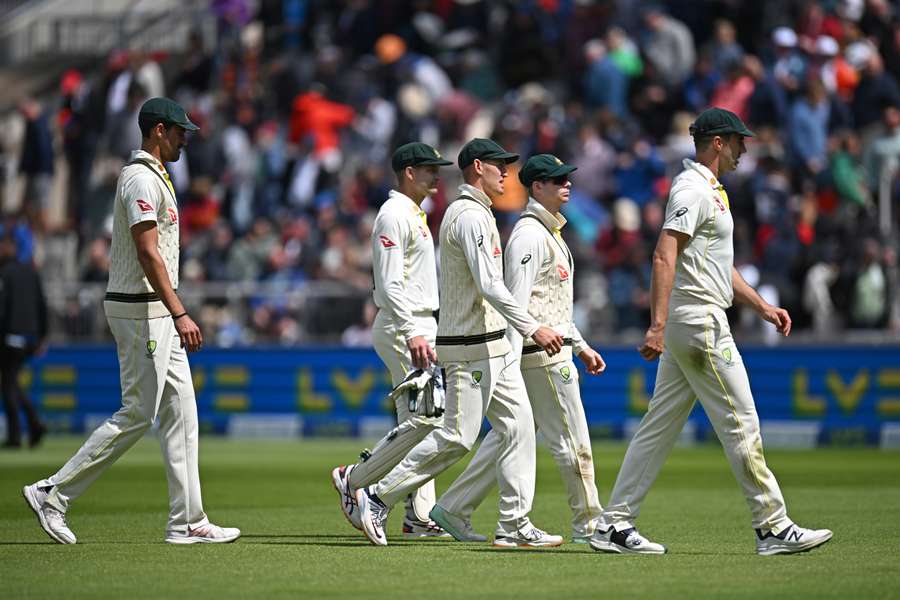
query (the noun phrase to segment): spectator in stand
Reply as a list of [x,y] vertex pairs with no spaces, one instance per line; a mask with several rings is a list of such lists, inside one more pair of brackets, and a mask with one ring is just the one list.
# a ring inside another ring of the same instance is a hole
[[652,63],[659,75],[670,88],[674,88],[682,84],[690,75],[694,68],[696,55],[693,37],[689,29],[681,22],[671,17],[659,5],[649,5],[643,9],[643,21],[645,28],[643,43],[641,44],[648,61]]
[[19,161],[19,171],[25,178],[24,195],[22,201],[24,214],[33,230],[40,235],[47,231],[47,213],[54,170],[54,149],[48,114],[39,102],[31,98],[24,98],[19,103],[19,110],[26,122],[24,140]]
[[818,78],[811,78],[807,83],[803,96],[796,100],[791,108],[789,134],[794,164],[802,176],[815,178],[826,168],[828,161],[828,126],[831,114],[831,108],[824,85]]

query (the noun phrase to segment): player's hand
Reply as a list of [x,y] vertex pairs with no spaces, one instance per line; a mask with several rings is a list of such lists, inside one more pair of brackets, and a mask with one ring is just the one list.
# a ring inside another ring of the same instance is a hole
[[434,362],[438,359],[435,352],[424,336],[414,336],[407,341],[407,347],[409,348],[413,366],[417,369],[426,369]]
[[650,327],[645,334],[645,338],[642,344],[638,349],[639,353],[645,360],[652,361],[657,359],[662,353],[664,349],[664,326],[662,327]]
[[603,372],[606,367],[606,363],[600,354],[591,348],[587,348],[581,352],[578,355],[585,365],[588,373],[592,375],[597,375]]
[[180,338],[182,348],[186,348],[188,352],[194,352],[200,349],[202,345],[202,334],[199,328],[188,314],[174,321],[176,330]]
[[549,356],[553,356],[561,351],[564,341],[562,336],[549,327],[544,326],[540,326],[531,336],[534,342],[541,346]]
[[787,310],[767,304],[760,313],[763,319],[775,325],[778,332],[785,336],[789,336],[791,329],[792,321]]

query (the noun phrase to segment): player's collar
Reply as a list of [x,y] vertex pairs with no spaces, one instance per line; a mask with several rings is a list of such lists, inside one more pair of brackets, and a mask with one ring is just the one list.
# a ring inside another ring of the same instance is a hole
[[683,159],[683,165],[685,169],[691,169],[699,173],[708,184],[715,190],[719,190],[723,188],[722,184],[715,176],[710,169],[701,163],[688,159]]
[[463,183],[458,187],[459,195],[464,195],[472,197],[486,208],[490,209],[492,202],[485,192],[471,185]]
[[166,170],[164,166],[158,159],[148,152],[141,149],[132,151],[130,160],[133,161],[137,159],[145,160],[149,161],[156,166],[158,170],[162,173],[166,173]]
[[521,215],[531,215],[539,219],[546,227],[552,231],[557,232],[561,230],[567,222],[564,216],[560,212],[555,215],[551,214],[545,207],[533,198],[529,197],[526,207]]
[[410,209],[414,214],[418,214],[423,212],[420,206],[413,200],[408,196],[397,190],[393,189],[389,191],[388,200],[395,198],[399,199],[408,203]]

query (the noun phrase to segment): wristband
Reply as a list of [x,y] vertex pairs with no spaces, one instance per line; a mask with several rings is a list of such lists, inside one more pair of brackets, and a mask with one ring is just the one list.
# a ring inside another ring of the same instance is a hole
[[183,313],[180,313],[182,314],[172,316],[173,321],[186,316],[189,314],[186,312]]

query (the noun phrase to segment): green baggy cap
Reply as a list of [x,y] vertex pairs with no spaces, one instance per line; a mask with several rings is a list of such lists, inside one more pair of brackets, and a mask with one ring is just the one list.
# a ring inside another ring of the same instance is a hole
[[395,173],[403,170],[408,166],[445,166],[452,165],[452,162],[444,159],[436,149],[422,142],[412,142],[400,146],[395,150],[392,156],[391,161],[392,168]]
[[734,133],[747,137],[753,137],[754,133],[750,131],[738,116],[732,112],[717,107],[704,110],[690,126],[689,131],[692,136],[724,135]]
[[553,178],[569,174],[577,169],[577,167],[566,164],[556,156],[549,154],[539,154],[529,158],[523,167],[519,172],[518,176],[520,181],[525,187],[529,187],[534,181],[539,181]]
[[460,151],[457,162],[460,169],[463,169],[473,163],[475,159],[484,160],[501,160],[507,163],[512,163],[518,160],[519,155],[514,153],[508,152],[493,140],[481,138],[475,138],[467,143]]
[[177,125],[189,131],[196,131],[200,128],[189,120],[185,111],[179,104],[169,98],[161,97],[156,97],[148,100],[142,105],[139,114],[139,121],[156,120],[167,125]]

